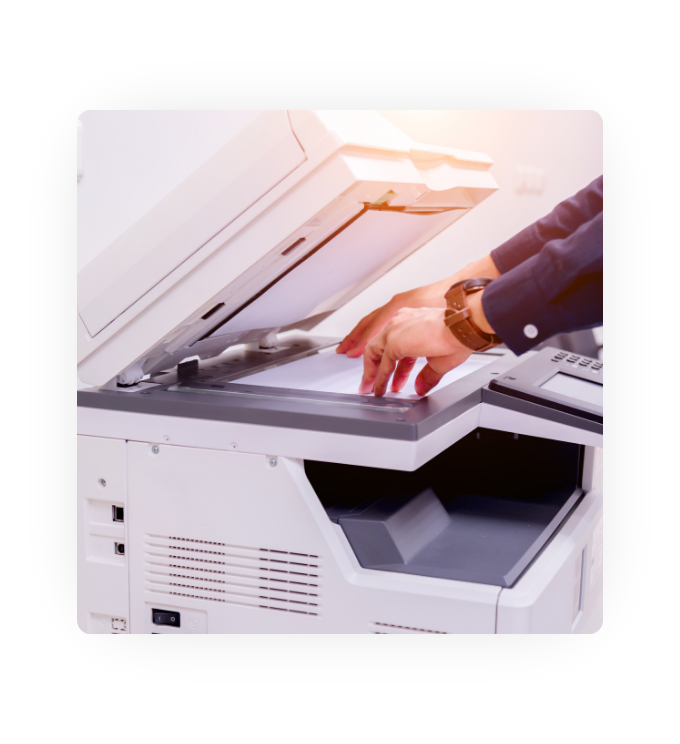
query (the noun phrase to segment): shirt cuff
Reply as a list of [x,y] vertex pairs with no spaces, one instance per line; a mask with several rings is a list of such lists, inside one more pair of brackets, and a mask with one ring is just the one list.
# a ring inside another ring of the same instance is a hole
[[533,256],[495,280],[486,287],[482,295],[482,304],[485,316],[497,335],[515,354],[520,355],[560,331],[562,326],[559,307],[550,305],[543,297],[534,276],[533,268],[537,257]]

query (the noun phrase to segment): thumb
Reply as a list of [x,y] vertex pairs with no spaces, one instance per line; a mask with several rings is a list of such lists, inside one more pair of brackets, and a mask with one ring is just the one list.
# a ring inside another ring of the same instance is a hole
[[429,363],[424,366],[418,375],[415,382],[415,390],[418,395],[423,396],[432,390],[441,380],[445,373],[436,372]]

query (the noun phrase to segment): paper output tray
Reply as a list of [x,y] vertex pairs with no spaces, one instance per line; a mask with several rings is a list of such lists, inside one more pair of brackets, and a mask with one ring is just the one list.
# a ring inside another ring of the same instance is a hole
[[509,587],[514,584],[580,500],[583,493],[579,485],[581,448],[577,445],[479,430],[475,431],[408,476],[388,470],[306,463],[307,474],[330,519],[341,526],[360,564],[366,568]]

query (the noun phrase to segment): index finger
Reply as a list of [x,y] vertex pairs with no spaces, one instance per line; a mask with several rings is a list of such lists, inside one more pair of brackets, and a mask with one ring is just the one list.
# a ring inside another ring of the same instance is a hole
[[389,381],[395,369],[397,362],[386,348],[383,353],[378,372],[374,384],[374,395],[377,397],[382,397],[386,393]]
[[342,340],[336,349],[336,353],[345,353],[356,345],[357,341],[362,337],[364,330],[370,323],[375,315],[377,314],[378,310],[375,310],[360,320],[356,325]]
[[359,389],[359,394],[367,394],[373,391],[374,384],[379,371],[381,362],[384,352],[385,346],[383,337],[384,333],[380,335],[367,344],[364,351],[363,363],[364,363],[362,380]]
[[365,350],[366,345],[375,336],[382,331],[394,313],[387,305],[377,309],[361,320],[357,325],[340,344],[337,349],[337,353],[345,353],[349,356],[355,358],[361,355]]

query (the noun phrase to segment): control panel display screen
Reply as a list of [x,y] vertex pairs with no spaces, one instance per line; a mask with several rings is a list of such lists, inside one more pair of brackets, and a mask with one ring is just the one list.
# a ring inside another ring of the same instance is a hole
[[584,401],[602,407],[603,405],[603,385],[578,378],[574,376],[559,372],[540,386],[542,389]]

